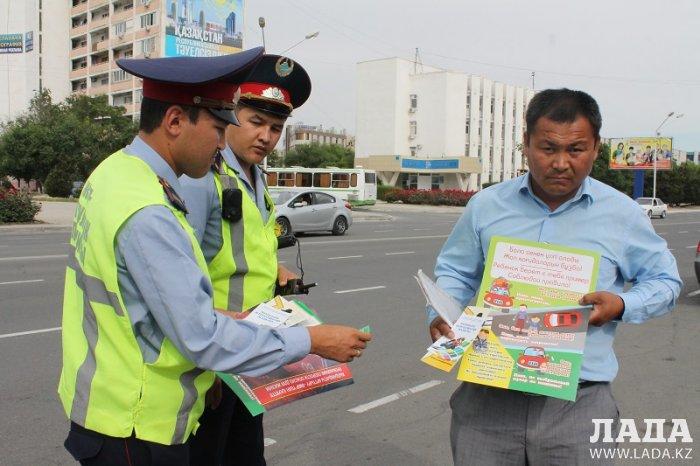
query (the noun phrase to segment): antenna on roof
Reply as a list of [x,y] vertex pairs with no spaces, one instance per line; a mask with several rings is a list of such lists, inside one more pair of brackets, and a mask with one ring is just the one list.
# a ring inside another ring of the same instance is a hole
[[420,66],[420,71],[422,74],[423,70],[423,66],[422,61],[420,57],[419,48],[415,47],[414,66],[414,74],[418,74],[418,69]]

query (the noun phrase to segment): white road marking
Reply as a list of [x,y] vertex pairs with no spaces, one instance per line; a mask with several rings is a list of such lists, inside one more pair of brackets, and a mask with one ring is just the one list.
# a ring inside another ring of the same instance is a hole
[[700,289],[697,290],[692,292],[687,295],[687,297],[694,297],[700,295]]
[[51,259],[64,258],[68,258],[67,254],[60,255],[55,255],[33,256],[28,256],[8,257],[4,257],[0,258],[0,261],[13,261],[32,260]]
[[402,255],[413,254],[416,252],[414,251],[403,251],[399,252],[394,252],[386,253],[384,254],[388,256],[393,255]]
[[277,443],[277,441],[271,438],[264,438],[264,445],[265,447],[273,445]]
[[690,249],[698,247],[696,245],[692,245],[690,246],[686,246],[686,249]]
[[432,230],[432,228],[414,228],[413,231],[428,231]]
[[284,264],[287,262],[285,261],[278,261],[278,264]]
[[432,380],[408,389],[397,392],[392,394],[364,404],[362,404],[347,410],[350,412],[360,414],[370,410],[397,400],[401,398],[442,384],[445,381],[437,380]]
[[332,257],[326,258],[329,260],[336,260],[354,258],[361,258],[364,256],[360,255],[353,255],[349,256],[342,256]]
[[385,230],[377,230],[373,232],[375,233],[379,233],[392,232],[397,230],[394,229],[389,229]]
[[12,333],[6,334],[0,334],[0,339],[35,334],[52,332],[61,330],[61,327],[56,327],[54,328],[49,328],[29,331]]
[[401,237],[379,238],[356,239],[338,240],[306,241],[301,243],[302,247],[309,245],[321,245],[330,244],[337,245],[341,244],[358,243],[383,242],[388,241],[411,240],[432,239],[447,238],[449,235],[430,235],[428,236],[415,236]]
[[676,249],[671,248],[667,249],[670,251],[674,251]]
[[371,290],[382,289],[386,288],[386,286],[372,286],[374,287],[369,287],[354,289],[344,290],[334,291],[335,294],[342,294],[354,292],[365,291]]
[[688,233],[688,231],[680,231],[677,233],[682,234]]
[[36,283],[45,281],[42,279],[35,279],[33,280],[11,281],[7,282],[0,282],[0,285],[23,284],[26,283]]

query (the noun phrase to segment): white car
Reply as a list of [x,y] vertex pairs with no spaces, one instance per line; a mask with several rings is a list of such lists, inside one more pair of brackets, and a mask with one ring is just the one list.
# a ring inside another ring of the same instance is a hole
[[649,217],[657,216],[664,219],[667,215],[668,207],[662,200],[658,198],[644,197],[640,197],[636,199],[636,201]]

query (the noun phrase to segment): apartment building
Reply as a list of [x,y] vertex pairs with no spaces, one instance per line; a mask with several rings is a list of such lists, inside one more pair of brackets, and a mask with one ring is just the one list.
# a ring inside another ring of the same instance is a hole
[[71,3],[69,40],[70,48],[70,91],[94,95],[107,94],[111,104],[125,107],[127,115],[138,116],[142,94],[142,81],[120,69],[115,62],[121,58],[152,58],[168,56],[214,56],[239,51],[242,47],[242,18],[243,0],[219,0],[215,2],[206,0],[67,0]]
[[67,20],[71,4],[64,1],[40,0],[0,0],[0,121],[11,120],[27,110],[30,101],[35,94],[44,89],[50,90],[55,101],[63,100],[70,92],[69,73],[66,61],[69,51],[68,35],[69,25]]
[[323,144],[334,144],[349,148],[354,148],[354,138],[347,134],[345,130],[337,130],[334,128],[325,128],[321,125],[317,126],[307,125],[301,123],[291,124],[286,126],[285,131],[284,148],[285,154],[297,145],[314,143]]
[[382,181],[393,186],[422,189],[454,189],[473,190],[480,189],[484,183],[498,182],[516,177],[526,171],[526,162],[520,150],[524,125],[525,109],[535,92],[527,88],[496,82],[484,77],[420,65],[398,57],[358,63],[357,98],[356,165],[377,170]]

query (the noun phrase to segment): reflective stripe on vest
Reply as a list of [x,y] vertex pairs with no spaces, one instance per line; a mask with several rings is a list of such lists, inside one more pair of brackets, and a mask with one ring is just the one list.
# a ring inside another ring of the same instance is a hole
[[214,288],[214,307],[237,311],[245,310],[272,298],[277,277],[277,239],[275,235],[275,223],[274,204],[265,189],[264,194],[267,204],[272,206],[267,222],[263,223],[262,216],[256,204],[235,172],[222,161],[219,170],[215,172],[215,182],[220,201],[224,189],[240,189],[242,193],[242,217],[237,223],[221,219],[222,244],[221,249],[209,264],[209,270]]
[[114,437],[128,437],[134,433],[137,438],[162,444],[183,444],[195,428],[204,406],[204,396],[214,379],[214,374],[196,367],[181,354],[167,337],[163,339],[157,359],[151,363],[144,362],[118,284],[118,274],[114,248],[119,229],[133,213],[147,206],[162,205],[172,212],[192,243],[194,255],[204,275],[209,276],[205,262],[191,228],[182,213],[166,203],[161,185],[148,165],[140,159],[118,152],[102,162],[87,181],[80,198],[70,242],[71,246],[66,274],[63,316],[63,367],[58,391],[65,410],[71,420],[89,429]]

